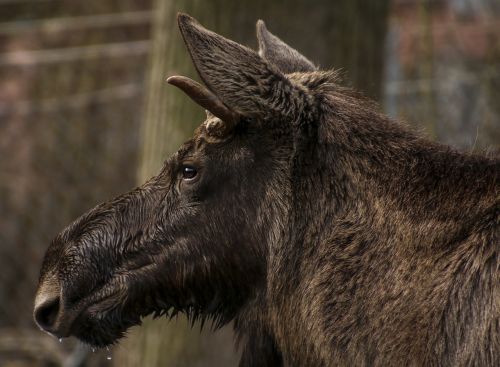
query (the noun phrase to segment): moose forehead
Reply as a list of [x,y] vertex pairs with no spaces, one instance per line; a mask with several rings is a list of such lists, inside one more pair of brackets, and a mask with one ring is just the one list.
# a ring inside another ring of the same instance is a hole
[[208,145],[212,145],[220,142],[223,140],[210,132],[212,131],[214,126],[218,126],[224,124],[220,119],[212,117],[208,117],[195,131],[193,137],[184,143],[182,145],[177,152],[177,159],[182,160],[196,152],[200,151]]
[[198,136],[206,141],[211,142],[220,142],[229,136],[231,127],[229,124],[223,121],[219,118],[206,111],[207,115],[206,119],[197,130],[194,136]]
[[[179,149],[176,154],[176,160],[181,161],[191,158],[195,158],[199,155],[206,153],[215,152],[222,154],[222,152],[227,150],[228,144],[223,144],[228,142],[230,138],[234,133],[228,130],[225,122],[207,112],[207,119],[196,129],[192,138],[184,143]],[[234,153],[231,157],[235,158]]]

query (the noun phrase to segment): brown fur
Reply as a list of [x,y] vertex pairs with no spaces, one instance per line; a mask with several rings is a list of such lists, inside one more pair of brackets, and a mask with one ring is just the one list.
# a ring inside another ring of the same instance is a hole
[[[51,245],[42,268],[34,318],[47,330],[61,336],[74,335],[89,343],[102,346],[114,342],[130,326],[139,323],[139,316],[182,311],[194,319],[212,318],[218,325],[233,320],[243,352],[240,366],[497,366],[500,359],[500,284],[499,280],[500,162],[497,158],[461,153],[425,139],[379,113],[373,105],[337,83],[335,73],[319,71],[306,59],[259,25],[260,54],[204,29],[191,17],[179,15],[180,29],[202,79],[224,104],[243,118],[225,138],[214,138],[203,124],[188,143],[167,161],[162,172],[140,188],[93,209],[65,230]],[[194,181],[181,176],[186,165],[199,171]]]

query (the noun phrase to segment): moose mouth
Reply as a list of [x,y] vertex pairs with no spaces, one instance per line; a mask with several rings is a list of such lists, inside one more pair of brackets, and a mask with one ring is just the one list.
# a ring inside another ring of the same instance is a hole
[[93,347],[104,347],[110,345],[123,336],[125,331],[132,326],[140,324],[142,315],[129,305],[125,296],[127,293],[120,281],[110,282],[90,293],[76,302],[71,302],[73,306],[68,306],[65,299],[68,295],[62,289],[54,276],[40,288],[35,301],[35,320],[41,329],[58,338],[74,336]]
[[[69,336],[74,336],[86,344],[92,347],[103,348],[113,344],[125,335],[125,333],[130,327],[141,324],[141,315],[129,312],[124,313],[116,307],[106,311],[93,311],[102,304],[100,303],[94,304],[80,314],[74,321],[71,326]],[[108,301],[103,299],[102,303],[106,303]]]
[[[137,323],[135,319],[131,325],[132,318],[127,318],[128,323],[125,323],[120,320],[127,320],[121,316],[120,304],[117,301],[118,292],[113,292],[112,294],[100,297],[90,302],[80,302],[76,307],[62,311],[56,322],[56,326],[53,331],[48,332],[58,338],[74,336],[93,347],[104,347],[114,343],[124,332],[127,328],[132,326]],[[94,298],[92,294],[90,297]]]
[[91,290],[84,296],[79,292],[72,292],[84,288],[80,286],[67,288],[59,279],[56,273],[47,274],[41,282],[35,301],[34,319],[41,329],[58,338],[63,338],[73,336],[92,347],[98,348],[112,345],[125,334],[126,330],[133,326],[141,324],[141,318],[155,312],[159,314],[165,313],[157,308],[153,298],[148,296],[134,297],[139,290],[144,291],[139,273],[150,270],[152,264],[143,263],[138,266],[119,271],[103,284]]
[[140,326],[144,317],[151,315],[155,318],[164,317],[173,318],[180,311],[173,306],[168,306],[164,303],[160,309],[157,305],[151,304],[123,305],[119,303],[112,297],[108,297],[92,304],[82,311],[79,315],[73,322],[70,328],[70,332],[68,336],[74,336],[84,343],[94,348],[103,348],[114,344],[120,339],[125,336],[127,330],[134,326]]
[[[125,335],[126,331],[131,327],[141,325],[143,317],[155,312],[155,308],[147,300],[137,303],[131,302],[129,298],[124,295],[128,294],[119,286],[117,290],[112,290],[106,295],[96,298],[95,294],[87,297],[96,299],[80,309],[79,313],[71,323],[69,330],[68,336],[74,336],[89,346],[97,348],[102,348],[114,344]],[[156,314],[161,313],[156,310]]]

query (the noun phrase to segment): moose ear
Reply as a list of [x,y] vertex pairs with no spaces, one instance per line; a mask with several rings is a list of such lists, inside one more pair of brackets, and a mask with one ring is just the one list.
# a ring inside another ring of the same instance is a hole
[[233,41],[227,39],[202,27],[195,19],[185,14],[180,13],[177,17],[180,30],[199,75],[208,88],[231,110],[241,116],[262,117],[279,114],[297,120],[303,108],[306,97],[306,91],[303,86],[294,84],[273,65],[265,61],[254,51]]
[[285,74],[297,72],[308,72],[317,70],[316,66],[304,56],[267,30],[265,24],[261,19],[256,24],[258,43],[259,41],[259,55],[268,62],[278,67]]

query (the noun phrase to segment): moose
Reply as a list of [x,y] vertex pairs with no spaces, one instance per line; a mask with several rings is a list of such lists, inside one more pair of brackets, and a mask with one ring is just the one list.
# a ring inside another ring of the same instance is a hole
[[500,359],[500,159],[492,155],[461,152],[431,141],[379,112],[375,104],[341,83],[335,71],[321,71],[304,56],[267,30],[262,20],[257,23],[258,52],[209,31],[188,15],[178,14],[178,24],[189,53],[203,84],[179,75],[167,79],[207,111],[207,118],[188,141],[166,161],[160,173],[138,188],[99,205],[77,219],[53,240],[43,260],[33,316],[40,328],[60,338],[74,336],[95,347],[110,346],[147,315],[169,316],[180,312],[195,320],[212,321],[215,328],[233,322],[241,353],[240,366],[498,366]]

